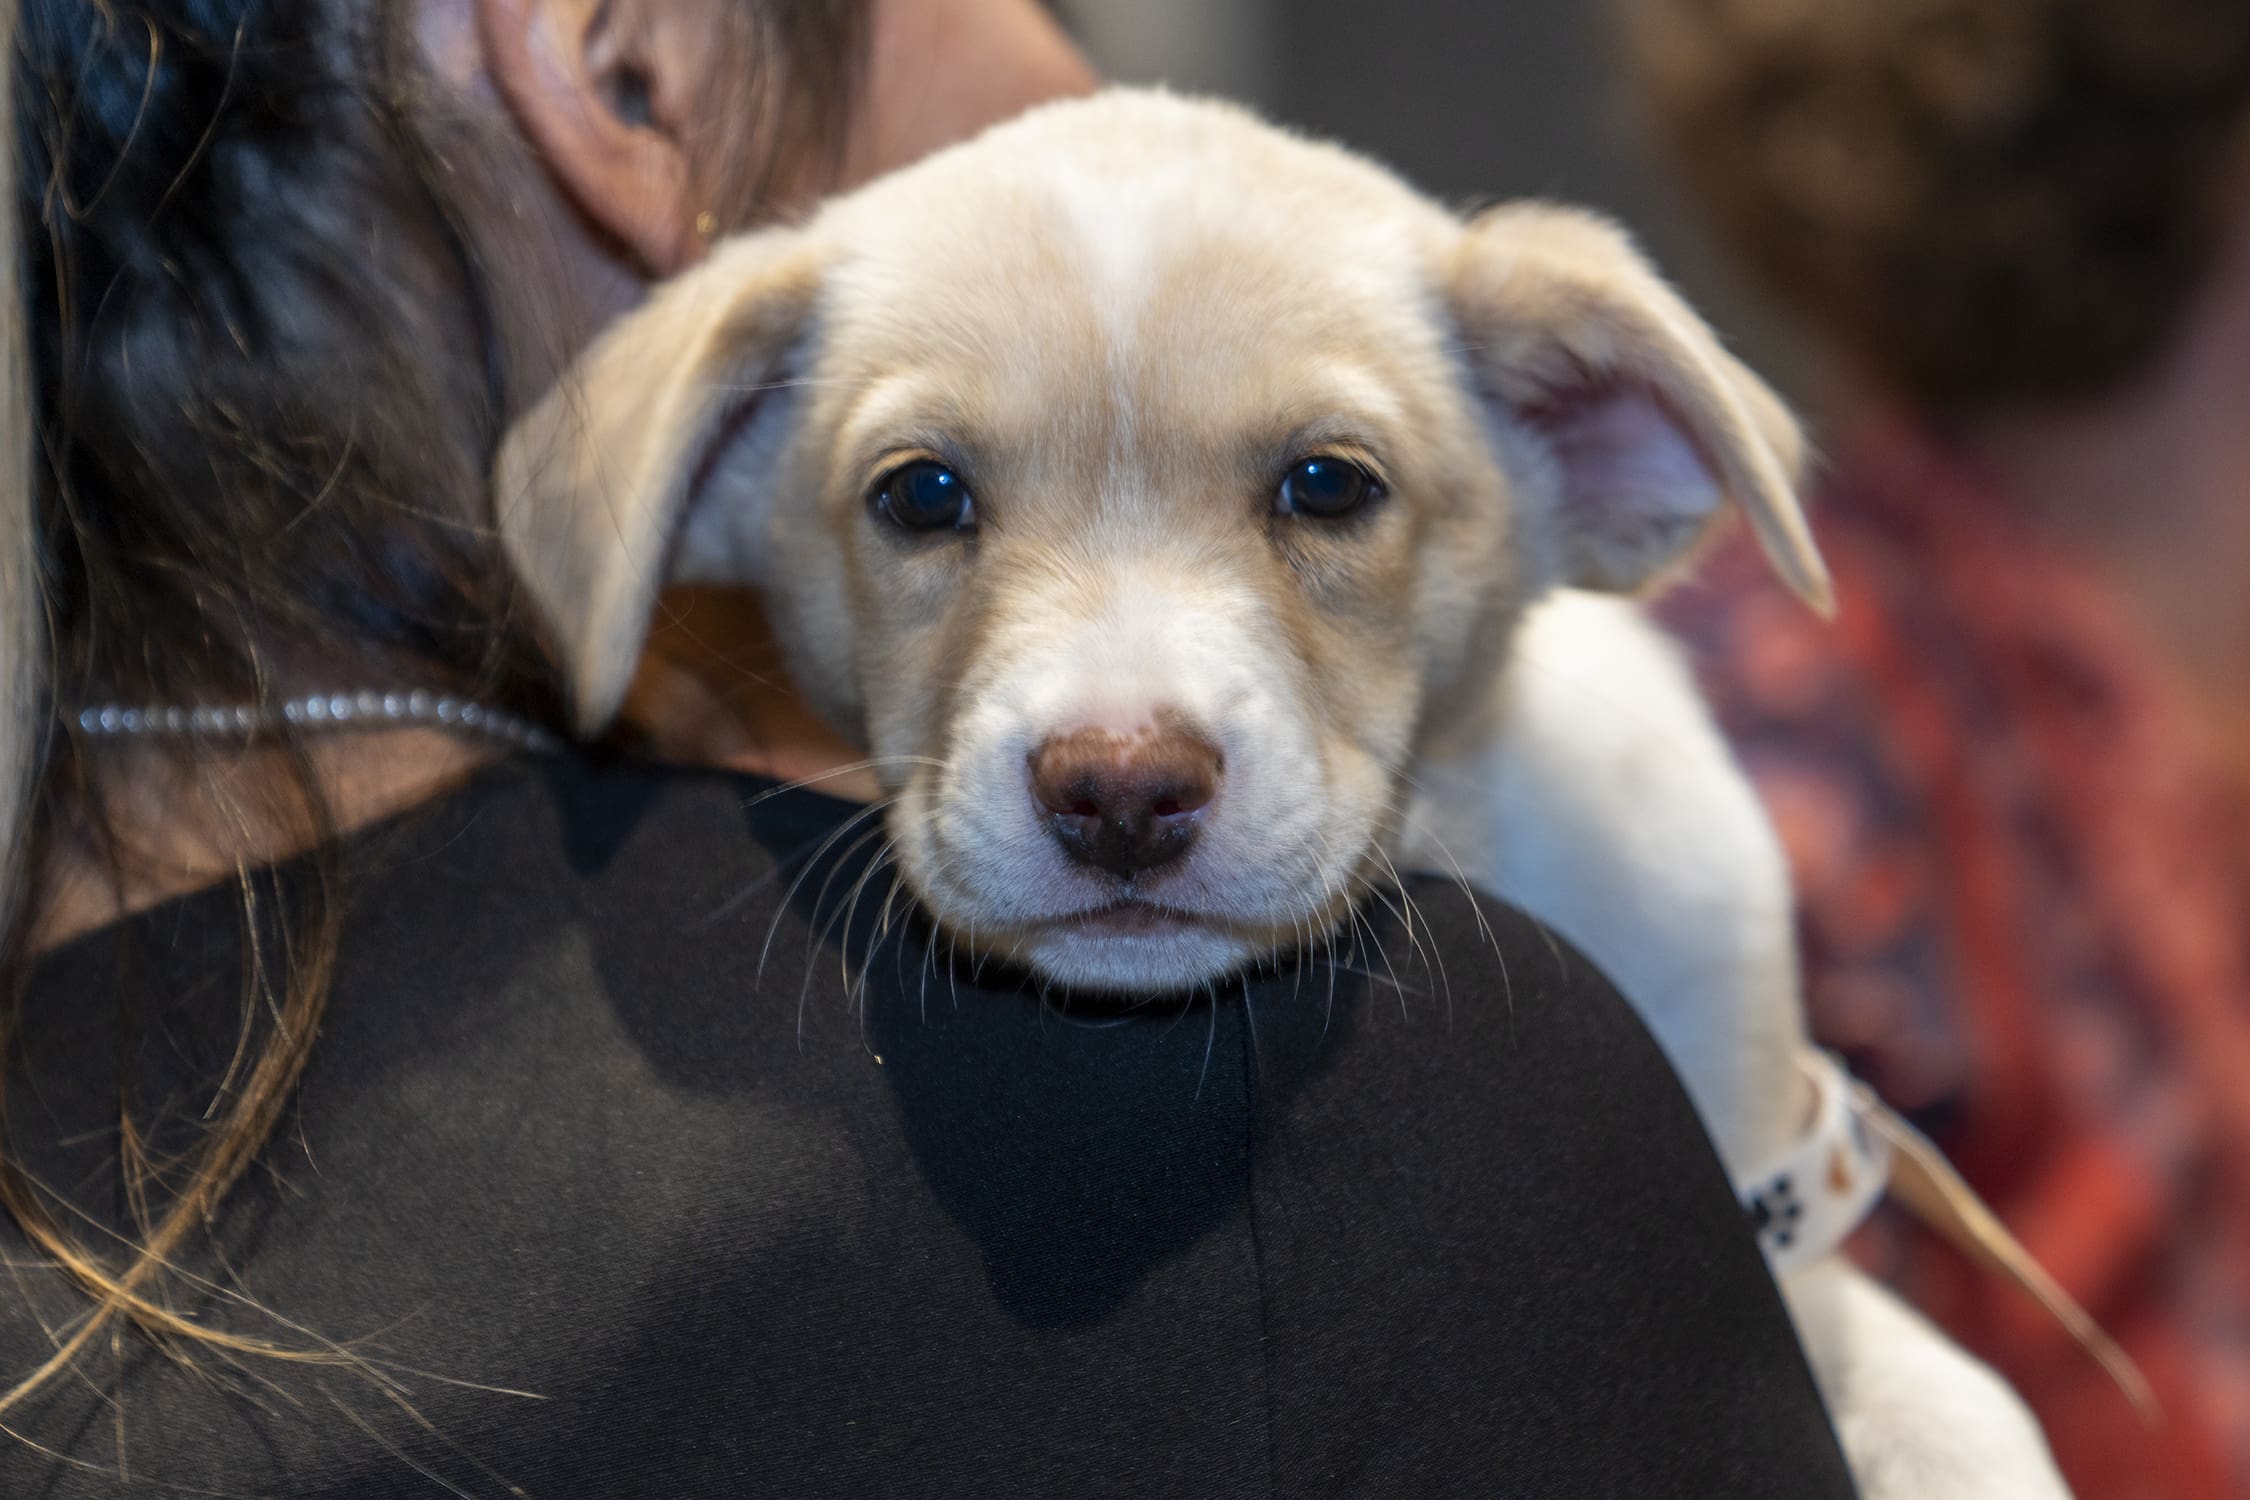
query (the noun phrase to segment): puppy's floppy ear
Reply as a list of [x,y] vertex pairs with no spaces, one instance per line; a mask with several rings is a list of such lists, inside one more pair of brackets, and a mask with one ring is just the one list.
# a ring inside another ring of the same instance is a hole
[[1831,586],[1796,495],[1804,445],[1781,400],[1736,360],[1615,227],[1583,211],[1526,203],[1486,211],[1465,228],[1450,275],[1449,299],[1473,369],[1487,396],[1545,442],[1557,465],[1559,513],[1553,518],[1566,583],[1609,591],[1636,591],[1689,550],[1727,499],[1743,511],[1774,568],[1797,595],[1825,615],[1833,608]]
[[[495,492],[502,543],[562,653],[579,732],[598,733],[618,711],[641,655],[656,597],[672,569],[675,540],[714,444],[737,429],[805,329],[820,288],[819,259],[796,231],[778,230],[737,240],[665,286],[649,303],[620,320],[578,358],[546,397],[509,432],[496,463]],[[731,503],[754,503],[761,497],[729,494]]]

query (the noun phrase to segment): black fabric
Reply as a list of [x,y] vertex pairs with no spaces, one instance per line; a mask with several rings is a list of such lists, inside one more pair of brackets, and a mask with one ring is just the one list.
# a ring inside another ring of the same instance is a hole
[[[1850,1484],[1781,1306],[1690,1107],[1636,1019],[1588,966],[1519,915],[1437,883],[1415,886],[1416,934],[1378,905],[1372,941],[1203,1000],[1107,1014],[951,968],[870,867],[856,808],[739,779],[556,763],[496,769],[432,814],[359,841],[337,996],[295,1111],[193,1268],[370,1361],[363,1371],[200,1356],[184,1369],[129,1337],[5,1421],[72,1463],[0,1439],[0,1496],[1174,1496],[1847,1496]],[[102,934],[52,956],[34,977],[9,1092],[14,1137],[39,1173],[123,1218],[109,1157],[118,940]],[[136,993],[170,997],[142,1018],[133,1090],[184,1129],[229,1061],[240,994],[235,910],[218,894],[172,904],[133,924]],[[20,1376],[80,1304],[0,1229],[0,1376]],[[212,1324],[303,1345],[307,1337],[216,1294],[182,1299]]]

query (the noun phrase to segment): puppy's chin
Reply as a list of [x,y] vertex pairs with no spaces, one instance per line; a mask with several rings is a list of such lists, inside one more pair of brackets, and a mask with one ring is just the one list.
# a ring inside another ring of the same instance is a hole
[[936,913],[937,926],[954,934],[959,952],[1025,969],[1046,983],[1086,995],[1141,998],[1194,993],[1232,979],[1250,969],[1317,945],[1344,918],[1349,906],[1340,902],[1277,928],[1254,922],[1199,918],[1131,902],[1093,913],[1040,921],[1013,929],[948,920]]
[[1122,915],[1045,924],[1019,936],[1012,946],[1018,960],[1041,978],[1070,989],[1092,993],[1149,995],[1195,989],[1225,978],[1270,955],[1277,944],[1213,925],[1136,911]]
[[[1205,990],[1261,965],[1317,950],[1390,865],[1382,847],[1390,829],[1383,819],[1330,816],[1325,830],[1262,843],[1252,856],[1201,842],[1185,861],[1146,882],[1117,882],[1065,865],[1041,831],[1003,823],[997,834],[982,824],[979,804],[965,799],[946,816],[892,814],[898,868],[906,887],[942,934],[949,952],[1025,970],[1047,984],[1082,994],[1124,997],[1168,996]],[[1358,849],[1360,854],[1342,869],[1313,858],[1314,849],[1332,859],[1336,849]]]

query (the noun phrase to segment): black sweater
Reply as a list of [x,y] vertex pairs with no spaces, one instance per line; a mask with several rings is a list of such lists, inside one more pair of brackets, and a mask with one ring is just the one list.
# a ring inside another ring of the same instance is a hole
[[[316,1334],[367,1359],[363,1370],[195,1355],[185,1369],[130,1335],[0,1421],[69,1462],[0,1436],[0,1496],[1133,1496],[1848,1496],[1849,1482],[1781,1305],[1691,1107],[1633,1014],[1586,963],[1518,914],[1433,882],[1415,884],[1422,952],[1381,904],[1363,941],[1204,998],[1109,1012],[948,963],[896,901],[843,803],[714,775],[608,769],[562,760],[497,767],[433,810],[352,841],[348,917],[332,1009],[291,1115],[189,1269],[308,1330],[175,1281],[175,1300],[212,1324],[305,1347]],[[7,1093],[14,1149],[37,1176],[125,1223],[114,1171],[118,993],[140,997],[130,1088],[162,1145],[189,1132],[232,1053],[242,988],[236,904],[224,892],[187,898],[51,955],[31,978]],[[20,1377],[82,1303],[0,1226],[0,1381]]]

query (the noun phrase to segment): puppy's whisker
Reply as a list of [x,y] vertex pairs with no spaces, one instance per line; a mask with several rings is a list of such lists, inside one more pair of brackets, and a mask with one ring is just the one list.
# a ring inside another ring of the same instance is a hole
[[[856,982],[849,958],[852,918],[856,903],[856,893],[848,905],[840,905],[836,913],[825,923],[817,942],[823,946],[833,937],[836,942],[840,972],[840,994],[848,1011],[859,1013],[860,987],[864,984],[865,966]],[[869,860],[854,886],[854,893],[884,867],[890,856],[892,845],[887,841]],[[801,1035],[804,1014],[817,966],[808,960],[805,977],[800,986],[799,1025]],[[872,947],[867,958],[872,962]]]
[[[819,930],[808,938],[805,987],[809,989],[814,966],[811,962],[814,952],[836,937],[840,951],[849,944],[848,908],[841,904],[824,922],[820,917],[835,881],[858,858],[860,851],[879,839],[884,842],[855,879],[848,894],[856,894],[872,870],[878,867],[892,844],[886,830],[879,825],[861,836],[831,863],[830,870],[813,902],[812,915]],[[846,994],[850,993],[848,967],[845,974]]]
[[1352,919],[1370,940],[1376,959],[1380,961],[1388,973],[1388,981],[1399,999],[1402,1019],[1411,1022],[1411,1014],[1407,1005],[1407,991],[1378,932],[1360,907],[1353,906]]
[[[1354,872],[1348,877],[1359,883],[1360,887],[1398,918],[1408,938],[1422,957],[1426,972],[1431,971],[1431,956],[1420,936],[1410,912],[1411,905],[1404,909],[1390,900],[1383,886],[1364,874]],[[1402,899],[1408,900],[1403,883],[1399,880],[1394,866],[1391,870],[1392,879]],[[1334,857],[1333,846],[1323,833],[1315,827],[1312,831]],[[1399,991],[1403,1008],[1405,990],[1393,968],[1392,982]],[[1378,845],[1373,845],[1370,852],[1389,866],[1389,861]],[[1392,967],[1388,953],[1378,941],[1378,952],[1387,968]],[[1373,928],[1370,922],[1369,931],[1373,936]]]
[[[887,799],[870,805],[851,815],[844,824],[814,846],[808,845],[777,861],[773,870],[742,887],[699,921],[699,926],[712,926],[730,916],[785,874],[791,865],[804,861],[798,878],[799,884],[818,865],[827,848],[837,839],[849,832],[850,828],[871,815],[879,814],[890,804]],[[772,937],[798,888],[793,884],[785,894],[765,939],[766,947],[770,948]],[[762,948],[757,973],[762,976],[766,952]]]
[[879,823],[857,836],[844,850],[827,862],[827,872],[811,904],[808,925],[812,930],[808,934],[806,955],[808,960],[815,949],[826,944],[835,929],[833,916],[823,921],[822,913],[828,910],[828,896],[837,879],[842,876],[869,844],[879,839],[887,839],[888,831]]
[[[825,783],[866,771],[883,769],[895,766],[924,766],[942,769],[946,763],[932,757],[902,754],[866,758],[780,783],[745,799],[740,806],[746,810],[788,793],[814,788]],[[900,800],[904,793],[886,799],[883,805]]]
[[[1503,948],[1485,915],[1480,893],[1470,880],[1448,844],[1433,830],[1415,820],[1408,805],[1393,799],[1387,799],[1398,818],[1402,829],[1410,828],[1444,858],[1473,918],[1479,938],[1493,954],[1501,975],[1505,1002],[1512,1018],[1513,1010],[1512,980]],[[1419,793],[1426,794],[1418,781],[1407,771],[1396,772],[1398,779]],[[1451,996],[1448,984],[1448,1007],[1450,1012]]]
[[[862,896],[871,878],[890,867],[896,848],[896,839],[892,838],[885,841],[852,887],[842,919],[839,945],[839,959],[846,996],[854,996],[854,982],[848,956],[851,935]],[[870,932],[860,968],[858,1001],[863,1001],[866,983],[882,933],[879,927]]]
[[1427,973],[1435,963],[1435,976],[1443,993],[1449,1022],[1452,1016],[1453,1002],[1449,976],[1437,945],[1425,941],[1422,933],[1427,930],[1426,918],[1417,926],[1421,912],[1397,867],[1379,842],[1371,846],[1375,855],[1389,871],[1390,880],[1403,908],[1401,920],[1405,923],[1407,934],[1423,961]]
[[[1338,972],[1370,980],[1380,984],[1393,982],[1390,976],[1365,967],[1342,963],[1338,963],[1335,967]],[[1407,991],[1418,998],[1429,998],[1430,992],[1424,988],[1408,986]]]
[[[846,867],[870,842],[887,837],[881,822],[851,842],[844,852],[828,862],[828,873],[812,899],[812,909],[805,914],[805,978],[796,990],[796,1035],[801,1042],[805,1033],[805,1002],[812,991],[813,952],[826,946],[835,929],[835,918],[821,919],[821,913],[828,905],[828,893]],[[790,889],[789,901],[813,870],[806,870]],[[765,958],[758,958],[758,974],[765,975]]]
[[1208,1019],[1208,1026],[1206,1046],[1192,1100],[1199,1102],[1208,1077],[1218,1031],[1218,1010],[1215,1002],[1207,999],[1205,1003]]

